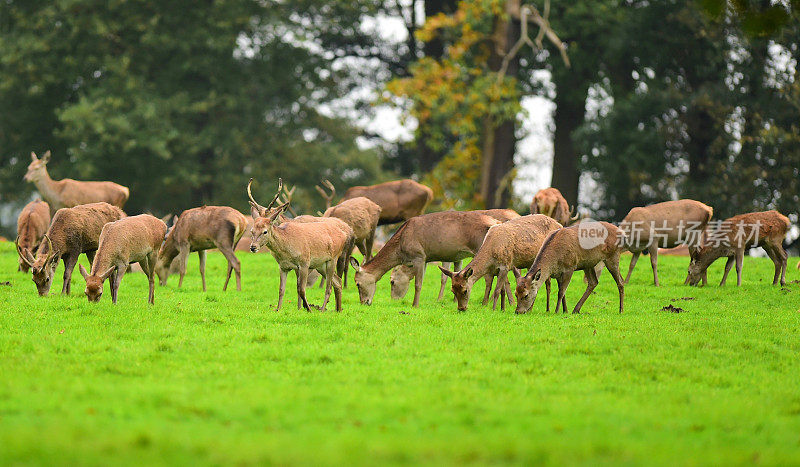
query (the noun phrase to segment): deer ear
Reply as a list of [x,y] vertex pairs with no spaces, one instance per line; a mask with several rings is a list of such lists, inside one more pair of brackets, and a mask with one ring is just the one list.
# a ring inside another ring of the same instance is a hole
[[357,272],[360,268],[360,265],[358,261],[355,257],[351,256],[350,258],[350,262],[351,264],[356,270]]
[[440,265],[441,266],[438,266],[442,273],[447,276],[452,278],[454,274],[453,272],[448,269],[445,268]]
[[288,207],[289,203],[290,202],[287,202],[277,207],[274,212],[270,215],[269,219],[270,223],[273,223],[277,221],[284,210]]
[[101,280],[105,280],[115,271],[116,267],[117,266],[112,266],[107,270],[100,276]]
[[48,150],[43,156],[41,159],[44,164],[45,162],[45,164],[49,162],[51,154],[50,150]]
[[467,279],[472,276],[473,272],[473,270],[471,267],[467,267],[463,272],[464,278]]
[[541,278],[542,272],[540,268],[536,273],[534,277],[534,280],[538,281]]
[[35,152],[32,151],[31,153],[31,157],[32,161],[37,161],[38,159],[35,153]]
[[79,271],[82,276],[84,279],[85,280],[87,279],[89,275],[88,273],[82,264],[79,264]]
[[513,266],[512,271],[517,281],[519,281],[521,277],[521,273],[519,269],[517,267],[514,267]]
[[258,219],[259,217],[263,217],[261,212],[257,206],[251,202],[250,201],[251,209],[251,215],[254,219]]

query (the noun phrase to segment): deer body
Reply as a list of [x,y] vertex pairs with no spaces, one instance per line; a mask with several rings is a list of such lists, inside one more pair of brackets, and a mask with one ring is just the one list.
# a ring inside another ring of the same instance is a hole
[[617,284],[619,295],[619,312],[623,312],[624,294],[624,284],[619,272],[619,255],[625,250],[624,241],[624,233],[614,225],[604,222],[590,222],[592,229],[605,230],[605,238],[590,245],[581,245],[578,229],[587,228],[584,224],[578,224],[552,232],[545,240],[527,274],[519,279],[516,290],[517,302],[516,313],[525,313],[531,309],[542,283],[551,278],[555,278],[559,289],[555,312],[557,313],[560,305],[566,313],[565,293],[573,273],[577,270],[584,270],[587,280],[587,287],[583,295],[576,305],[572,313],[578,313],[586,300],[599,282],[594,268],[600,262],[604,263]]
[[382,208],[377,204],[365,197],[355,197],[341,202],[337,205],[329,208],[324,212],[324,217],[330,217],[339,218],[350,226],[353,230],[355,247],[356,245],[364,257],[365,261],[369,260],[372,256],[372,249],[376,228],[380,219]]
[[228,263],[228,269],[223,291],[227,289],[232,271],[235,271],[237,290],[241,290],[241,265],[234,253],[236,246],[247,229],[247,218],[237,210],[224,206],[203,206],[184,211],[169,231],[159,252],[155,270],[161,285],[166,285],[170,270],[170,266],[177,256],[180,272],[179,287],[181,287],[186,270],[186,262],[190,252],[197,252],[199,257],[199,266],[203,290],[206,291],[205,270],[206,250],[216,248],[224,255]]
[[148,279],[149,285],[148,303],[154,304],[154,270],[159,249],[167,232],[167,226],[162,220],[147,214],[143,214],[121,219],[104,225],[100,237],[96,255],[89,274],[81,264],[79,269],[86,282],[85,294],[90,302],[98,302],[102,294],[104,281],[110,278],[110,289],[112,297],[112,303],[116,304],[119,286],[129,264],[138,262]]
[[24,258],[36,250],[48,229],[51,218],[49,205],[45,202],[41,200],[34,200],[26,205],[19,214],[17,221],[17,245],[22,253],[18,259],[19,265],[18,270],[27,273],[30,267],[28,263]]
[[541,214],[552,218],[563,226],[567,226],[578,219],[571,217],[570,206],[559,190],[555,188],[550,187],[541,190],[535,195],[530,207],[531,214]]
[[381,207],[379,225],[390,224],[404,221],[421,214],[433,198],[433,191],[428,187],[409,179],[404,179],[368,186],[357,186],[349,188],[343,196],[343,201],[358,197],[366,197]]
[[[452,279],[452,289],[460,311],[466,310],[472,286],[478,280],[488,275],[499,277],[495,292],[493,309],[496,305],[498,295],[501,301],[501,310],[505,309],[504,295],[511,297],[511,292],[507,277],[509,272],[519,268],[527,268],[533,263],[544,241],[550,233],[562,228],[560,224],[550,217],[540,214],[535,214],[517,218],[494,226],[489,229],[482,245],[472,261],[462,270],[457,273],[449,273]],[[549,310],[549,291],[548,293],[548,312]]]
[[41,159],[36,158],[35,153],[31,153],[32,161],[24,178],[28,181],[34,183],[42,197],[48,202],[52,213],[64,207],[73,207],[79,205],[98,202],[106,202],[121,209],[129,198],[129,189],[116,183],[105,181],[78,181],[67,178],[56,181],[51,179],[47,171],[46,165],[50,157],[49,150]]
[[695,253],[689,266],[687,282],[692,285],[697,285],[704,276],[708,267],[717,259],[724,256],[727,260],[720,286],[724,285],[734,261],[736,265],[737,279],[737,286],[741,286],[741,273],[744,254],[746,250],[760,246],[765,250],[775,266],[773,285],[784,285],[788,256],[783,247],[783,242],[790,225],[789,218],[772,209],[771,211],[748,213],[729,218],[722,222],[717,232],[710,232],[703,246]]
[[423,281],[425,264],[431,261],[455,262],[474,255],[480,247],[488,229],[500,222],[484,213],[472,211],[461,212],[447,211],[428,214],[411,218],[402,226],[373,258],[361,267],[353,257],[351,260],[356,268],[355,280],[359,290],[361,304],[371,304],[375,291],[376,282],[388,271],[398,265],[410,266],[413,270],[415,279],[415,293],[413,306],[418,306]]
[[93,261],[103,227],[106,223],[115,221],[125,217],[125,213],[117,207],[104,202],[76,206],[71,208],[63,208],[57,211],[45,236],[45,240],[39,247],[36,258],[20,253],[32,268],[32,278],[40,295],[48,295],[58,260],[63,259],[65,269],[62,290],[63,294],[70,294],[71,276],[80,254],[84,253],[89,261]]

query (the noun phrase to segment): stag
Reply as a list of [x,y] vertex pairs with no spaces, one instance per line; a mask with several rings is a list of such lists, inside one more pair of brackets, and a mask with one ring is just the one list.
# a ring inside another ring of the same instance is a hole
[[737,279],[737,286],[741,286],[741,274],[745,250],[761,246],[765,250],[775,266],[773,281],[773,285],[785,285],[785,275],[789,258],[783,247],[783,242],[790,225],[789,218],[772,209],[771,211],[748,213],[729,218],[722,222],[716,230],[710,233],[703,245],[693,256],[689,267],[687,281],[690,285],[695,286],[704,278],[708,267],[718,258],[727,257],[724,271],[720,286],[724,285],[734,261],[736,265]]
[[99,202],[68,208],[59,209],[54,217],[35,258],[29,252],[22,252],[18,246],[18,253],[32,270],[32,277],[40,296],[48,295],[58,261],[63,258],[64,272],[62,294],[70,294],[71,277],[80,254],[84,253],[91,264],[93,261],[103,227],[106,223],[115,221],[125,217],[125,213],[117,207],[104,202]]
[[576,213],[573,217],[574,207],[571,208],[564,197],[558,189],[551,187],[540,190],[535,196],[530,207],[531,214],[542,214],[554,219],[563,226],[567,226],[580,219]]
[[154,271],[159,247],[162,243],[167,232],[167,226],[163,221],[151,215],[144,214],[121,219],[104,225],[99,240],[96,257],[92,263],[90,274],[81,264],[78,268],[86,283],[85,294],[89,302],[98,302],[103,294],[103,282],[110,277],[110,288],[113,305],[117,302],[118,290],[126,270],[131,263],[138,263],[148,278],[149,286],[148,303],[154,304]]
[[27,204],[20,213],[17,220],[17,234],[16,245],[18,246],[19,256],[18,261],[19,265],[18,270],[27,273],[29,270],[29,265],[25,258],[32,256],[31,253],[40,243],[48,229],[51,218],[49,206],[47,203],[41,200],[34,200]]
[[237,290],[241,290],[241,265],[234,253],[236,246],[247,229],[247,218],[237,210],[224,206],[204,206],[184,211],[169,230],[163,244],[159,250],[155,271],[162,286],[166,285],[171,265],[177,256],[180,277],[178,287],[181,288],[186,269],[187,258],[190,252],[198,252],[199,267],[203,291],[206,291],[205,271],[206,257],[206,250],[216,248],[224,255],[228,263],[227,275],[222,291],[226,290],[233,270],[236,277]]
[[280,223],[280,216],[289,204],[287,202],[273,209],[273,205],[280,195],[282,183],[279,179],[279,189],[272,201],[267,207],[258,204],[252,196],[249,183],[247,191],[251,206],[251,213],[254,220],[252,235],[251,251],[256,252],[260,249],[267,246],[280,267],[280,284],[277,310],[281,308],[285,290],[286,276],[290,270],[294,270],[297,278],[298,308],[303,305],[306,310],[310,310],[305,294],[305,290],[309,269],[315,269],[326,277],[326,291],[322,307],[324,311],[333,286],[337,311],[341,311],[341,282],[335,272],[337,262],[351,244],[353,236],[352,229],[339,219],[333,218],[326,218],[315,221],[310,219],[288,221]]
[[375,256],[361,266],[352,256],[350,260],[356,269],[355,280],[359,293],[361,303],[369,305],[373,299],[377,281],[387,272],[400,264],[412,267],[415,277],[415,292],[413,306],[418,307],[426,262],[437,261],[455,262],[474,255],[480,247],[488,229],[500,221],[482,213],[473,211],[460,212],[454,211],[446,211],[417,216],[406,221]]
[[[342,201],[358,197],[366,197],[381,207],[381,213],[378,225],[393,224],[407,220],[422,213],[433,198],[433,191],[428,187],[409,179],[404,179],[368,186],[357,186],[349,188],[343,196]],[[326,201],[326,209],[330,207],[331,201],[335,193],[335,187],[326,179],[323,183],[332,192],[326,196],[324,189],[318,186],[316,187]]]
[[577,314],[598,283],[596,267],[600,261],[604,264],[617,284],[619,296],[619,312],[622,313],[624,300],[624,285],[619,270],[619,257],[625,249],[625,239],[623,231],[607,222],[584,222],[567,228],[563,228],[551,233],[544,242],[527,274],[523,277],[518,278],[516,291],[517,301],[516,313],[526,313],[531,309],[542,283],[554,277],[558,284],[558,294],[555,312],[561,307],[565,314],[567,309],[565,293],[574,271],[583,269],[587,279],[587,288],[572,312]]
[[645,207],[636,207],[631,210],[620,225],[629,243],[628,248],[633,254],[625,281],[627,284],[640,255],[644,250],[649,252],[655,287],[659,286],[657,262],[659,248],[671,248],[685,243],[689,249],[690,255],[693,259],[702,242],[702,237],[707,225],[713,214],[712,208],[698,201],[686,199],[653,204]]
[[35,184],[42,197],[48,202],[52,213],[62,208],[67,208],[89,203],[104,202],[122,208],[128,199],[129,195],[129,188],[109,181],[95,182],[77,181],[72,179],[52,180],[49,175],[46,166],[50,159],[50,151],[47,151],[40,160],[33,151],[31,155],[32,161],[29,165],[24,179]]

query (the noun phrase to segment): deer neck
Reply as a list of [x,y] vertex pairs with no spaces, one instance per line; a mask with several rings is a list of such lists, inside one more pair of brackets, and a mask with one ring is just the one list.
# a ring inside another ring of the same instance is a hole
[[34,179],[34,183],[43,198],[52,204],[55,201],[60,199],[60,196],[56,188],[56,183],[50,176],[45,166],[38,178]]
[[395,243],[394,245],[386,245],[369,261],[363,265],[362,269],[375,277],[376,282],[379,279],[390,270],[401,263],[399,252],[399,243]]
[[478,253],[467,266],[462,269],[472,268],[472,275],[467,280],[470,288],[479,280],[485,276],[489,271],[492,262],[489,259],[490,255],[486,254],[481,254],[480,249]]

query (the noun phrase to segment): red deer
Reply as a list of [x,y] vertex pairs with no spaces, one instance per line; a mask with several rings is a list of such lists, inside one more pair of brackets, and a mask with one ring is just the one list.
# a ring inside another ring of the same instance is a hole
[[[409,288],[410,283],[414,276],[412,267],[401,265],[394,269],[390,275],[391,297],[396,300],[401,299],[405,296]],[[488,215],[502,222],[518,218],[521,216],[511,209],[491,209],[473,211]],[[438,299],[440,302],[443,298],[449,274],[442,273]],[[491,275],[486,278],[486,288],[483,301],[484,306],[488,301],[492,282],[495,276]],[[461,268],[461,261],[457,261],[453,263],[453,271],[458,272]],[[441,267],[450,270],[449,262],[443,262]]]
[[[433,191],[428,187],[409,179],[404,179],[367,186],[357,186],[349,188],[343,196],[342,201],[358,197],[366,197],[381,207],[381,213],[378,225],[392,224],[404,221],[421,214],[433,198]],[[332,191],[330,196],[325,196],[326,202],[329,203],[335,192],[328,181],[328,186]],[[323,194],[322,188],[316,187]]]
[[625,281],[627,284],[639,257],[644,250],[649,252],[655,287],[659,285],[657,268],[658,248],[670,248],[683,244],[687,244],[691,257],[702,243],[702,237],[707,225],[713,214],[712,208],[698,201],[687,199],[663,202],[643,207],[636,207],[631,210],[620,225],[630,243],[627,247],[633,254]]
[[41,195],[49,204],[52,213],[62,208],[97,202],[106,202],[121,209],[129,198],[129,188],[112,182],[78,181],[69,178],[56,181],[52,180],[49,176],[46,165],[51,157],[48,150],[42,158],[38,159],[35,153],[31,153],[32,161],[29,165],[24,179],[29,182],[33,182]]
[[91,274],[81,264],[78,268],[86,283],[85,293],[89,302],[98,302],[102,296],[104,280],[109,279],[112,303],[116,305],[119,286],[129,264],[138,262],[148,279],[149,285],[148,303],[154,304],[154,271],[159,248],[167,232],[167,226],[162,220],[148,214],[144,214],[121,219],[104,225],[100,237],[96,255],[91,267]]
[[569,206],[566,200],[558,189],[550,187],[538,191],[533,200],[530,207],[531,214],[542,214],[552,218],[563,226],[567,226],[578,220],[578,215],[572,216],[572,210]]
[[117,207],[104,202],[99,202],[61,209],[57,211],[39,248],[35,259],[28,251],[26,255],[18,250],[20,255],[32,269],[32,278],[40,295],[45,297],[49,292],[59,259],[64,261],[64,282],[62,288],[62,294],[70,294],[71,277],[80,254],[84,253],[91,264],[93,260],[103,227],[106,223],[115,221],[125,217],[125,213]]
[[471,211],[462,212],[452,211],[445,211],[414,217],[405,222],[376,255],[362,266],[352,256],[350,260],[356,269],[355,280],[359,293],[361,303],[370,305],[374,296],[377,281],[388,271],[401,264],[413,268],[415,279],[415,292],[413,306],[418,307],[426,263],[433,261],[455,262],[475,254],[482,243],[488,229],[499,221],[483,213]]
[[[625,237],[621,230],[607,222],[585,222],[555,231],[546,238],[535,260],[526,275],[518,279],[516,291],[517,301],[516,313],[526,313],[531,309],[542,283],[551,278],[555,278],[559,288],[555,312],[561,307],[564,313],[567,309],[565,293],[574,271],[583,269],[587,279],[587,288],[572,312],[578,314],[582,306],[597,285],[598,280],[595,268],[599,262],[603,262],[617,284],[619,296],[619,312],[622,313],[624,300],[624,285],[619,270],[619,256],[625,249]],[[581,235],[588,231],[591,235]]]
[[183,278],[186,272],[186,262],[190,252],[198,252],[199,267],[203,290],[206,291],[205,270],[206,250],[216,248],[224,255],[228,263],[227,275],[223,288],[225,292],[233,270],[236,277],[237,290],[241,290],[241,269],[239,260],[235,256],[235,247],[247,229],[247,218],[237,210],[224,206],[204,206],[184,211],[170,229],[159,251],[155,271],[162,286],[166,285],[171,265],[177,257],[180,277],[178,287],[182,287]]
[[772,209],[771,211],[747,213],[729,218],[722,222],[716,230],[709,233],[702,247],[693,256],[688,271],[688,283],[694,286],[698,284],[710,265],[719,257],[728,257],[720,285],[724,285],[734,261],[736,265],[737,279],[737,286],[741,285],[741,273],[745,251],[751,248],[762,246],[775,265],[773,284],[785,285],[785,277],[788,256],[782,245],[790,225],[789,218]]
[[16,242],[18,249],[20,255],[18,259],[19,265],[18,270],[27,273],[29,270],[29,264],[24,258],[32,256],[31,252],[35,250],[39,245],[49,226],[51,218],[49,206],[46,202],[39,200],[34,200],[27,204],[20,213],[17,220],[17,238]]
[[[357,247],[364,257],[364,261],[368,261],[372,256],[372,251],[376,229],[380,217],[381,207],[365,197],[358,197],[345,200],[334,206],[327,209],[322,217],[332,217],[341,219],[351,227],[354,235],[353,244]],[[347,269],[349,265],[347,260],[352,254],[352,246],[344,263],[344,286],[347,286]]]
[[315,269],[325,276],[327,285],[322,307],[324,311],[333,285],[337,311],[341,311],[341,283],[335,271],[339,258],[346,253],[353,236],[352,229],[339,219],[327,218],[317,222],[288,221],[278,224],[281,215],[288,202],[273,209],[272,205],[280,194],[281,183],[279,179],[279,190],[272,202],[266,208],[255,201],[248,186],[248,194],[254,219],[251,250],[256,253],[260,248],[267,247],[280,266],[280,285],[277,311],[281,309],[285,288],[286,277],[289,270],[294,270],[297,278],[298,309],[302,303],[306,310],[310,309],[305,296],[305,290],[309,269]]
[[[481,247],[471,262],[461,271],[454,273],[442,268],[442,272],[450,276],[452,281],[451,287],[456,299],[458,310],[466,311],[472,286],[478,280],[488,275],[498,276],[493,307],[495,307],[499,295],[501,303],[501,309],[505,310],[504,296],[511,297],[511,290],[508,283],[508,273],[516,268],[527,268],[533,263],[544,241],[550,233],[562,228],[561,224],[546,215],[535,214],[514,219],[490,228]],[[546,282],[548,293],[547,297],[549,310],[549,278]]]

